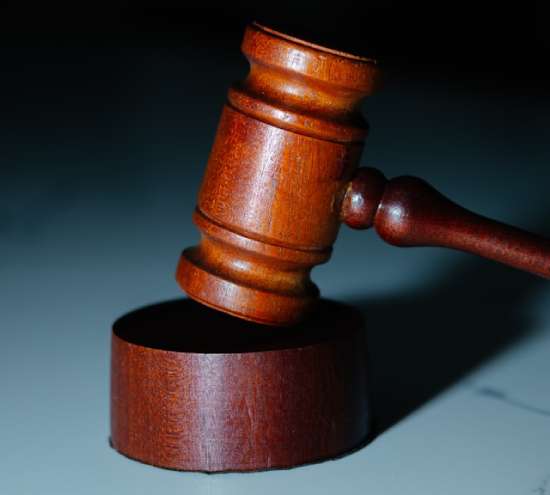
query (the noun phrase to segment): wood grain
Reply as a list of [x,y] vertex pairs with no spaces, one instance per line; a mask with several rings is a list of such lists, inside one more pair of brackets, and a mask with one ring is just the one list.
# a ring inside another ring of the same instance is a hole
[[250,63],[250,72],[244,81],[236,84],[230,89],[200,191],[194,220],[201,232],[201,245],[183,251],[176,278],[188,295],[204,304],[246,319],[273,325],[294,324],[311,311],[319,296],[318,288],[310,281],[311,267],[328,261],[340,224],[340,202],[359,159],[368,127],[358,108],[361,99],[374,91],[379,79],[375,61],[315,46],[255,24],[247,28],[241,49]]
[[374,226],[379,235],[387,242],[393,245],[405,247],[418,246],[436,246],[456,249],[475,254],[550,279],[550,240],[541,237],[512,226],[501,223],[474,213],[456,204],[441,194],[425,181],[416,177],[402,176],[386,181],[378,170],[370,168],[360,168],[350,185],[344,201],[342,212],[342,220],[353,228],[366,228]]
[[111,375],[111,443],[116,450],[134,459],[165,468],[211,472],[256,470],[289,467],[338,456],[365,443],[369,433],[366,361],[362,318],[350,307],[319,299],[319,291],[310,279],[311,268],[328,260],[341,223],[357,228],[374,227],[384,240],[398,246],[438,245],[467,251],[550,278],[550,241],[475,214],[451,202],[421,179],[404,177],[388,180],[376,169],[356,169],[368,127],[359,110],[360,101],[377,87],[378,73],[375,61],[316,46],[255,24],[245,32],[242,48],[251,65],[247,78],[230,89],[193,216],[202,236],[200,245],[184,250],[176,273],[179,284],[193,299],[155,305],[127,314],[113,325]]
[[361,316],[351,307],[323,300],[316,315],[292,330],[272,329],[244,321],[212,310],[187,299],[150,306],[128,314],[117,321],[113,326],[111,372],[111,445],[128,457],[153,465],[173,469],[211,472],[226,471],[243,471],[289,467],[335,457],[363,444],[369,436],[369,419],[364,335]]
[[420,179],[398,178],[388,182],[380,172],[368,168],[356,171],[368,127],[359,110],[361,100],[378,87],[379,72],[375,61],[317,46],[255,24],[247,28],[241,49],[251,64],[246,79],[230,88],[202,185],[193,219],[201,232],[201,244],[183,251],[175,278],[190,297],[211,307],[251,321],[279,326],[296,324],[314,309],[320,293],[309,277],[313,267],[328,260],[342,220],[354,229],[374,226],[383,239],[398,246],[428,245],[448,247],[474,253],[544,277],[550,277],[550,241],[469,212],[446,199]]

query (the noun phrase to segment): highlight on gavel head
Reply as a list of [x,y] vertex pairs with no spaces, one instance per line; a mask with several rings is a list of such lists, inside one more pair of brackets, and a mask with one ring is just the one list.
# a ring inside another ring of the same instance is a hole
[[375,61],[314,45],[256,24],[247,27],[241,49],[250,63],[250,72],[244,80],[230,87],[202,184],[193,218],[201,233],[200,245],[183,250],[176,276],[181,288],[192,298],[206,305],[244,319],[271,325],[290,325],[300,320],[312,309],[319,297],[319,291],[310,278],[311,268],[328,260],[341,222],[342,203],[353,173],[357,166],[367,132],[367,124],[360,112],[360,101],[375,90],[378,79],[378,69]]

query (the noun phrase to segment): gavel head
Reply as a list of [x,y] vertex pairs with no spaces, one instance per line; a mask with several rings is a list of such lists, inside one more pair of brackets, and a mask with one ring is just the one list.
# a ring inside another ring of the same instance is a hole
[[309,277],[312,267],[328,260],[340,225],[343,200],[359,160],[368,127],[359,110],[361,99],[372,93],[377,83],[378,73],[375,61],[324,48],[254,24],[247,28],[241,48],[250,64],[250,71],[245,80],[234,85],[229,91],[203,181],[193,218],[201,233],[201,244],[183,251],[177,271],[177,280],[184,291],[192,298],[211,307],[245,319],[272,325],[289,325],[298,321],[313,307],[320,293]]

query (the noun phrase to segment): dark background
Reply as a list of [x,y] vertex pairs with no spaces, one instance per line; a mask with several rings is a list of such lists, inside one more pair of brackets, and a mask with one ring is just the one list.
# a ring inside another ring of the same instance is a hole
[[[169,72],[158,73],[159,84],[179,85],[183,91],[173,105],[204,105],[204,115],[210,115],[207,100],[220,107],[228,81],[243,76],[247,65],[237,52],[244,28],[249,21],[256,20],[283,31],[328,46],[377,58],[385,70],[386,84],[421,81],[472,91],[488,99],[505,94],[513,98],[519,88],[548,91],[547,65],[550,53],[550,9],[547,2],[367,2],[341,1],[335,2],[228,2],[203,8],[193,3],[185,6],[180,2],[154,2],[153,6],[130,2],[99,3],[81,2],[60,7],[55,2],[40,6],[18,3],[0,9],[0,48],[3,67],[0,88],[3,140],[18,129],[21,135],[35,128],[71,128],[72,132],[86,134],[86,122],[104,118],[112,121],[122,116],[132,103],[127,98],[139,82],[132,79],[136,60],[147,58],[153,62],[169,58],[180,63]],[[235,70],[226,80],[216,80],[213,68],[220,62]],[[204,93],[191,95],[190,88]]]
[[[190,135],[181,125],[192,107],[193,118],[206,123],[199,134],[212,138],[217,117],[228,83],[246,74],[246,63],[238,51],[245,25],[253,20],[321,44],[377,58],[383,68],[387,89],[425,84],[423,91],[439,90],[468,92],[478,99],[494,100],[501,96],[505,105],[516,106],[519,98],[529,98],[534,92],[549,93],[547,69],[550,50],[550,18],[548,2],[440,2],[433,4],[418,2],[341,2],[228,2],[203,8],[194,3],[186,6],[179,2],[154,2],[153,6],[130,2],[109,3],[81,2],[60,7],[55,2],[40,6],[18,3],[0,9],[0,53],[3,74],[0,79],[1,137],[4,152],[3,167],[12,169],[21,164],[12,155],[20,156],[25,143],[47,142],[47,148],[63,151],[62,140],[101,139],[109,141],[110,150],[96,145],[90,153],[129,153],[123,126],[134,118],[147,117],[136,108],[141,104],[157,104],[146,92],[150,90],[163,100],[163,113],[153,116],[170,122],[165,131]],[[390,110],[397,100],[388,96],[385,103]],[[227,76],[217,77],[218,68],[227,68]],[[509,123],[521,133],[521,120]],[[415,125],[411,114],[408,126]]]
[[[253,19],[282,31],[335,48],[376,57],[385,65],[398,65],[403,70],[444,70],[455,77],[468,79],[472,71],[482,74],[499,76],[511,83],[540,78],[544,73],[550,45],[549,6],[545,1],[510,2],[357,2],[342,0],[337,2],[226,2],[218,6],[201,7],[192,2],[184,7],[183,2],[150,2],[151,6],[137,2],[100,4],[87,1],[59,8],[54,2],[38,7],[18,4],[0,9],[0,23],[3,47],[9,49],[19,46],[36,47],[75,47],[100,48],[163,46],[173,49],[191,43],[198,50],[222,49],[235,50],[246,24]],[[82,63],[87,52],[73,61]]]
[[341,0],[337,2],[286,2],[226,2],[202,7],[194,2],[138,2],[86,2],[60,7],[53,2],[40,6],[17,3],[1,8],[0,26],[7,45],[18,40],[16,34],[22,34],[25,44],[39,46],[55,41],[63,45],[72,45],[85,40],[102,45],[112,46],[115,40],[129,45],[139,40],[147,44],[169,40],[171,46],[192,41],[210,46],[218,46],[239,41],[246,23],[255,20],[283,31],[333,47],[377,57],[383,60],[407,58],[422,65],[445,65],[464,64],[468,68],[479,67],[492,72],[503,62],[513,62],[526,69],[536,61],[528,72],[538,74],[541,69],[540,57],[549,51],[549,5],[542,1],[508,2],[397,2]]

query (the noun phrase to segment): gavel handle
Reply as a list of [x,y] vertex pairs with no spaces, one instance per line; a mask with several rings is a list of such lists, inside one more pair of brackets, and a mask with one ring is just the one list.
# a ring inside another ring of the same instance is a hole
[[422,179],[405,176],[387,181],[380,171],[370,168],[359,168],[349,185],[343,200],[341,214],[342,221],[351,227],[362,229],[374,226],[379,235],[388,243],[398,246],[440,246],[469,252],[550,279],[550,240],[474,213],[456,204],[444,196]]

